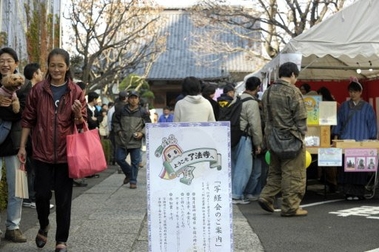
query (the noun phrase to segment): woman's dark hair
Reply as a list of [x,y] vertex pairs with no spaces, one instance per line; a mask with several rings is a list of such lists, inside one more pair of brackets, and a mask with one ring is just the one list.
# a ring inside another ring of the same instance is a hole
[[5,53],[9,54],[14,60],[17,64],[19,61],[18,56],[15,50],[11,48],[7,47],[3,47],[5,48],[1,48],[0,51],[0,55],[4,54]]
[[310,92],[311,90],[311,88],[309,84],[307,83],[305,83],[301,85],[300,88],[303,87],[306,93]]
[[207,84],[203,87],[202,94],[203,96],[207,98],[211,96],[210,95],[214,94],[216,90],[216,86],[211,84]]
[[192,77],[187,77],[183,80],[182,87],[182,94],[187,95],[199,95],[201,92],[201,82],[198,78],[194,77],[190,76]]
[[296,78],[297,77],[299,76],[299,70],[296,64],[292,62],[285,62],[287,63],[283,63],[279,68],[279,78],[284,77],[291,77],[292,74],[294,74]]
[[[68,69],[65,75],[65,80],[72,80],[72,74],[70,68],[70,57],[68,52],[63,49],[59,48],[55,48],[49,53],[47,63],[49,66],[52,57],[56,55],[60,55],[63,56],[65,62],[68,68]],[[49,70],[47,70],[46,75],[46,79],[50,78]]]
[[325,101],[335,101],[335,100],[328,89],[325,87],[321,87],[321,88],[317,90],[317,93],[322,96],[322,100]]

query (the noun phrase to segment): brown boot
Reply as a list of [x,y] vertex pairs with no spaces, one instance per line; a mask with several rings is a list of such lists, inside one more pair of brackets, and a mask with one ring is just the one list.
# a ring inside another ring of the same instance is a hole
[[258,200],[258,203],[262,209],[268,212],[274,212],[274,208],[273,204],[269,202],[269,201],[264,198],[260,197]]
[[27,241],[26,237],[24,236],[20,230],[21,229],[9,230],[7,229],[5,233],[5,239],[16,243],[22,243]]
[[284,217],[294,217],[307,216],[308,213],[307,210],[301,209],[303,208],[298,208],[295,212],[287,213],[283,213],[282,211],[281,216]]

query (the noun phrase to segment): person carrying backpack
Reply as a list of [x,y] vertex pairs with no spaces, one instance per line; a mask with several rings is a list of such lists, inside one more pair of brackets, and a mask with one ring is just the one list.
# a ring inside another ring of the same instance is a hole
[[[232,146],[231,152],[232,178],[232,204],[250,204],[250,200],[244,199],[244,192],[252,171],[253,163],[253,156],[260,154],[262,142],[262,133],[260,113],[258,103],[254,98],[256,87],[255,83],[258,82],[260,83],[260,79],[256,77],[251,77],[246,81],[245,90],[240,97],[242,103],[239,121],[240,130],[244,132],[235,146]],[[238,97],[232,102],[231,107],[233,103],[237,102],[239,98]]]
[[217,102],[220,108],[222,108],[226,107],[232,103],[235,95],[235,89],[233,85],[231,84],[227,84],[223,89],[223,93],[217,98]]

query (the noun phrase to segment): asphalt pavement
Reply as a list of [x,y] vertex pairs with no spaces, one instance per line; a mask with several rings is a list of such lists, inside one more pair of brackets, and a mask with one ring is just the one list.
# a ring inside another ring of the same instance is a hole
[[[107,170],[101,173],[99,178],[87,179],[88,187],[74,187],[70,235],[67,243],[69,251],[82,252],[98,251],[103,252],[143,252],[148,251],[147,199],[146,189],[146,171],[143,167],[139,173],[138,189],[130,189],[128,185],[122,185],[124,175],[118,173],[117,166],[110,166]],[[51,228],[49,233],[48,242],[42,250],[36,247],[34,240],[39,228],[35,209],[23,208],[21,229],[29,240],[25,243],[13,243],[1,239],[0,250],[6,252],[53,251],[55,247],[54,237],[55,233],[55,212],[53,208],[50,217]],[[237,206],[233,206],[233,220],[234,252],[255,252],[264,250],[257,236]],[[1,211],[2,221],[5,221],[5,211]]]
[[301,206],[308,211],[308,216],[302,217],[298,217],[284,218],[280,216],[280,209],[276,209],[274,213],[268,213],[262,210],[258,204],[242,205],[239,207],[244,216],[246,217],[261,241],[264,251],[275,252],[322,252],[326,251],[341,252],[379,252],[379,241],[378,237],[379,225],[379,190],[377,189],[373,198],[364,200],[354,201],[346,201],[341,193],[327,193],[325,196],[322,184],[309,185]]

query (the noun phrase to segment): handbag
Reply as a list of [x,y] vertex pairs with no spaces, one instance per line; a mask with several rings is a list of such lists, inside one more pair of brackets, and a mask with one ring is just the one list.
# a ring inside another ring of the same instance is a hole
[[290,159],[294,158],[299,154],[301,149],[302,149],[302,141],[301,141],[296,137],[288,130],[281,130],[277,128],[273,127],[270,136],[269,135],[268,141],[269,149],[279,157],[279,158],[284,159]]
[[66,136],[67,150],[67,159],[68,163],[69,177],[75,179],[91,176],[103,171],[107,168],[107,165],[104,153],[100,139],[98,129],[89,130],[86,122],[83,123],[83,132],[79,133],[75,123],[74,128],[74,133]]
[[269,120],[272,126],[271,135],[270,133],[267,140],[268,142],[268,146],[269,150],[275,154],[281,159],[291,159],[296,157],[300,152],[302,148],[303,144],[302,140],[298,138],[288,129],[280,129],[276,127],[273,122],[273,117],[269,101],[271,87],[268,90],[267,106],[268,110]]
[[29,197],[28,185],[27,176],[27,172],[25,168],[25,164],[23,163],[21,163],[19,169],[16,169],[16,172],[15,177],[16,175],[15,182],[15,197],[19,198],[28,199]]

